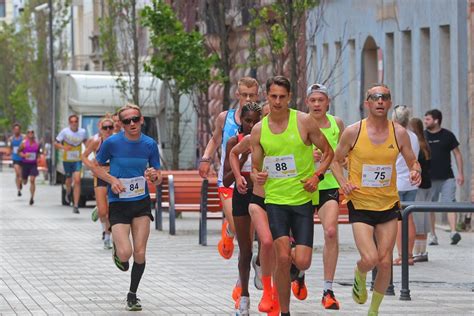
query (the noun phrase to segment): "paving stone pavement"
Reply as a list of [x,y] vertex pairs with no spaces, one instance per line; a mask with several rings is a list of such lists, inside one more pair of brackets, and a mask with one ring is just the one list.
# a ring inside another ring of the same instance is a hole
[[[60,187],[43,184],[37,185],[37,195],[34,206],[29,206],[28,185],[23,190],[23,197],[17,197],[13,184],[13,172],[4,169],[0,176],[0,315],[124,315],[125,298],[129,285],[130,272],[121,272],[113,264],[110,251],[102,249],[100,225],[89,220],[92,208],[82,208],[79,215],[73,214],[71,208],[60,205]],[[167,220],[165,215],[165,231],[161,232],[152,229],[148,245],[146,269],[138,291],[144,308],[140,315],[230,315],[235,314],[231,292],[237,277],[237,250],[229,261],[219,257],[216,247],[220,232],[220,221],[209,221],[208,247],[198,246],[198,214],[185,214],[183,219],[177,220],[177,236],[170,236],[167,231]],[[474,273],[473,233],[463,233],[461,242],[456,246],[449,245],[448,233],[439,231],[440,246],[428,248],[430,262],[417,264],[410,268],[411,301],[402,301],[398,299],[400,288],[400,267],[394,267],[394,276],[396,296],[386,296],[380,311],[380,315],[474,315]],[[302,302],[292,298],[292,315],[365,315],[369,305],[356,305],[351,298],[351,286],[354,265],[358,257],[349,225],[340,225],[340,253],[334,288],[336,294],[341,303],[341,311],[325,311],[320,304],[322,288],[322,231],[320,225],[315,228],[315,248],[312,267],[307,274],[309,298]],[[251,286],[251,314],[258,314],[257,306],[262,293]]]

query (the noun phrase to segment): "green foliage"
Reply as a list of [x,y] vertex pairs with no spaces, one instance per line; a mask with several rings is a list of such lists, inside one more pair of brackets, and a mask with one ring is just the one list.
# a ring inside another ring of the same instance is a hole
[[173,93],[183,94],[189,93],[196,88],[202,90],[208,87],[211,77],[210,70],[217,60],[215,56],[208,56],[205,48],[203,36],[198,32],[194,31],[190,32],[186,32],[182,23],[177,18],[171,7],[161,1],[153,0],[153,7],[147,6],[142,11],[143,26],[149,27],[151,35],[150,36],[151,43],[154,50],[150,62],[145,65],[145,71],[152,73],[155,76],[169,83]]

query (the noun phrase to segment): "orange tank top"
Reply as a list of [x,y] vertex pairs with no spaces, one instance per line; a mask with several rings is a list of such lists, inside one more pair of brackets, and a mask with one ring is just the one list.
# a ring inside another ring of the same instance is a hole
[[385,142],[378,144],[373,144],[369,137],[367,129],[366,119],[361,121],[359,134],[355,144],[349,153],[348,158],[349,181],[357,186],[359,189],[352,192],[346,199],[353,203],[355,209],[359,210],[382,211],[389,210],[399,203],[399,199],[396,181],[397,177],[395,167],[399,149],[395,135],[395,128],[393,122],[387,121],[389,134]]

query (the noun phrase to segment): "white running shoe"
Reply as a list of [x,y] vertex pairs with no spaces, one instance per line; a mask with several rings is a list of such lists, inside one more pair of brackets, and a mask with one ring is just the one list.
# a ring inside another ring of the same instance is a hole
[[252,266],[254,270],[255,274],[254,279],[254,283],[255,287],[259,290],[263,290],[261,266],[257,265],[257,256],[259,255],[255,255],[252,259]]
[[236,316],[245,316],[249,315],[250,304],[250,300],[249,297],[243,296],[240,297],[239,307],[237,311],[236,312]]

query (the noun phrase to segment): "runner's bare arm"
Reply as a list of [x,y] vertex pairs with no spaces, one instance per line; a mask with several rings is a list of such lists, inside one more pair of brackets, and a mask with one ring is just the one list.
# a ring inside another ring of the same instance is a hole
[[457,177],[456,177],[458,185],[463,185],[464,181],[463,168],[463,160],[461,152],[458,145],[458,147],[454,148],[453,151],[454,156],[456,161],[457,171],[458,169]]
[[395,123],[395,130],[396,136],[401,153],[406,163],[410,170],[410,180],[411,184],[416,186],[420,185],[421,181],[421,167],[414,153],[412,148],[410,139],[406,129],[399,125]]
[[252,154],[252,172],[256,180],[257,184],[264,185],[268,176],[267,172],[262,170],[263,160],[264,156],[264,152],[262,147],[260,143],[261,129],[261,122],[258,122],[252,129],[250,138],[250,142]]
[[25,156],[27,155],[23,153],[23,149],[25,148],[25,138],[20,144],[17,150],[18,155],[23,158],[27,157]]
[[119,180],[115,177],[111,175],[103,168],[102,168],[96,160],[94,160],[90,162],[92,163],[91,168],[92,173],[99,178],[105,181],[111,185],[111,189],[115,194],[119,194],[121,192],[125,192],[125,188],[121,182],[120,180]]
[[223,183],[225,187],[230,187],[234,181],[234,175],[231,168],[230,162],[228,158],[232,149],[238,142],[238,140],[236,136],[234,136],[228,139],[226,146],[226,158],[224,162],[223,171]]
[[332,170],[333,174],[338,182],[345,195],[347,195],[354,190],[358,188],[347,180],[344,175],[343,171],[343,167],[345,163],[346,157],[354,144],[356,140],[359,128],[359,123],[356,123],[346,128],[342,134],[335,152],[335,155],[331,170]]
[[214,129],[213,134],[207,145],[203,155],[201,159],[206,159],[200,161],[199,166],[199,173],[201,177],[206,178],[208,175],[211,163],[212,156],[214,155],[222,140],[222,134],[225,118],[228,111],[223,111],[225,112],[220,113],[216,120],[215,128]]
[[241,174],[241,164],[239,159],[239,155],[248,152],[250,149],[250,135],[247,135],[235,146],[232,149],[228,157],[230,166],[234,175],[235,180],[235,184],[238,190],[241,194],[245,194],[247,190],[247,182],[245,178]]
[[100,140],[91,138],[91,139],[87,144],[86,148],[83,153],[81,159],[84,164],[85,165],[90,169],[92,170],[93,166],[93,165],[92,161],[88,159],[89,155],[97,150],[98,144]]
[[329,167],[334,157],[334,152],[323,133],[320,131],[319,126],[314,118],[310,115],[306,115],[303,119],[304,124],[308,129],[308,136],[310,141],[319,149],[320,149],[323,154],[321,158],[319,166],[315,173],[317,175],[325,173]]

